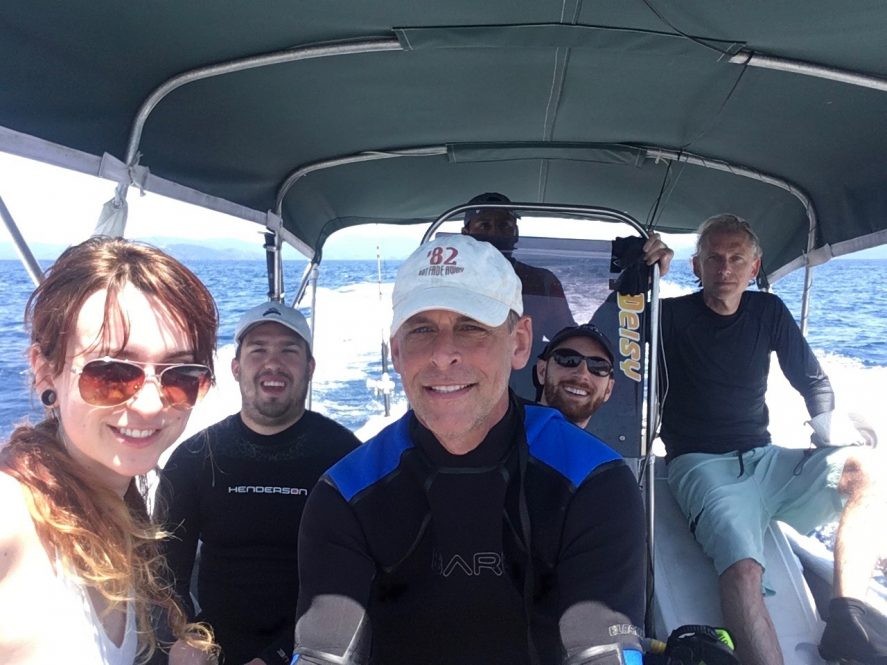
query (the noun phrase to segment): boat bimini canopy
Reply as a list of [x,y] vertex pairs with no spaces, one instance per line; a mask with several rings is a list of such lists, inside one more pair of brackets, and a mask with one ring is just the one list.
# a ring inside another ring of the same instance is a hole
[[501,191],[516,201],[606,206],[623,212],[662,232],[690,232],[711,214],[728,211],[748,218],[763,240],[765,271],[772,281],[796,268],[887,241],[887,3],[869,0],[843,5],[827,0],[793,0],[775,3],[544,0],[321,2],[118,3],[113,0],[61,3],[44,0],[7,0],[0,9],[0,149],[117,180],[119,204],[130,184],[266,225],[316,262],[330,233],[359,223],[424,223],[481,191]]

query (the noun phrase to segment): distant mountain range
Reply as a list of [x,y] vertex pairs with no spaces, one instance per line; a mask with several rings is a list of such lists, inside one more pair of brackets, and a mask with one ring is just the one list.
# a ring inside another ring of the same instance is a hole
[[[143,240],[162,249],[185,263],[196,261],[213,261],[254,260],[263,258],[264,252],[258,244],[252,245],[234,240],[208,240],[200,244],[196,244],[179,239],[161,238],[152,238]],[[52,261],[65,249],[67,245],[48,243],[32,243],[29,248],[39,261]],[[0,260],[15,260],[19,258],[14,246],[10,243],[0,243]],[[297,258],[294,254],[291,258]]]
[[[196,261],[219,261],[264,260],[264,251],[259,243],[247,243],[232,239],[207,239],[203,241],[193,241],[176,238],[158,238],[141,239],[163,249],[185,263]],[[350,245],[338,247],[335,251],[325,251],[325,258],[329,260],[369,260],[375,258],[375,252],[365,243],[355,242]],[[386,250],[383,254],[389,259],[403,259],[415,248],[414,240],[405,238],[388,238],[386,242]],[[65,249],[66,245],[50,243],[33,243],[29,247],[39,261],[52,261]],[[839,260],[851,259],[887,259],[887,245],[883,245],[839,258]],[[12,243],[0,239],[0,260],[18,260],[18,256]],[[692,253],[692,248],[678,247],[676,261],[688,260]],[[302,256],[289,246],[284,251],[285,260],[305,260]]]

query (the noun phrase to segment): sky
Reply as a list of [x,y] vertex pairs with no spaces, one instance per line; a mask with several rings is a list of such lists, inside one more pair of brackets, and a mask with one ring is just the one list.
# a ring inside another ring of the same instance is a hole
[[[113,197],[115,186],[113,182],[0,152],[0,193],[25,240],[31,245],[38,243],[71,244],[88,237],[94,228],[103,204]],[[263,226],[180,202],[149,192],[141,196],[136,188],[130,188],[127,198],[129,206],[126,236],[137,239],[158,238],[194,241],[208,237],[261,246]],[[339,231],[328,240],[324,248],[324,259],[375,259],[377,246],[384,259],[404,259],[420,242],[424,226],[369,225]],[[545,220],[546,233],[539,231],[540,223],[526,216],[521,221],[522,235],[554,235],[576,222],[569,220]],[[583,222],[584,237],[613,237],[612,225],[593,226]],[[689,251],[693,239],[674,236],[671,242],[680,255],[683,246]],[[0,245],[11,245],[11,239],[4,229],[0,233]],[[284,258],[301,258],[294,250]]]
[[[0,194],[28,245],[39,243],[68,244],[79,242],[91,234],[104,203],[113,197],[115,186],[113,182],[0,152]],[[135,239],[159,238],[195,241],[209,237],[262,247],[264,226],[171,199],[149,192],[142,195],[134,188],[130,188],[127,198],[129,209],[126,236]],[[324,258],[375,258],[376,244],[388,249],[388,258],[404,258],[419,242],[424,229],[373,225],[370,228],[335,234],[325,247]],[[0,245],[10,245],[11,239],[4,227],[0,234]],[[301,256],[292,249],[292,254],[284,257],[297,259]]]
[[[113,197],[115,186],[113,182],[0,152],[0,194],[28,245],[47,243],[68,245],[84,239],[91,234],[104,203]],[[231,240],[231,244],[246,243],[261,247],[263,226],[170,199],[149,192],[142,196],[135,188],[130,188],[128,196],[129,209],[126,236],[137,239],[160,238],[189,242],[207,238]],[[324,246],[324,259],[375,259],[377,249],[388,260],[405,258],[419,243],[424,227],[418,226],[370,225],[336,232]],[[540,222],[525,216],[521,221],[521,235],[554,235],[566,230],[575,235],[575,220],[545,220],[543,232]],[[666,240],[680,258],[692,254],[694,236],[668,235]],[[583,237],[611,238],[614,234],[612,226],[583,222]],[[887,247],[879,247],[857,254],[856,258],[887,258]],[[0,245],[11,246],[11,240],[4,226],[0,234]],[[300,255],[291,249],[286,249],[283,258],[300,259]]]

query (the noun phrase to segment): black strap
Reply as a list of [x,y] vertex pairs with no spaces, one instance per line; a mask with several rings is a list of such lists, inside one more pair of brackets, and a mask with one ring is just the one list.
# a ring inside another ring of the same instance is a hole
[[[528,505],[526,497],[525,484],[529,455],[529,449],[524,426],[524,417],[519,418],[518,461],[519,469],[518,473],[519,491],[518,505],[521,533],[526,549],[526,563],[523,584],[523,591],[524,611],[527,624],[527,642],[530,665],[540,665],[541,661],[534,641],[532,628],[534,584],[533,555],[531,536],[531,524]],[[523,417],[524,411],[522,404],[518,406]]]
[[811,447],[804,450],[802,457],[794,468],[793,471],[793,476],[800,476],[803,471],[803,469],[809,459],[816,448]]

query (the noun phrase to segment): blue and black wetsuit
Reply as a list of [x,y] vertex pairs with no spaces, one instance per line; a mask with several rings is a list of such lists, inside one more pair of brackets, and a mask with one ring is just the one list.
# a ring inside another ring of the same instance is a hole
[[312,492],[304,513],[300,537],[300,591],[296,637],[297,663],[370,663],[374,665],[479,663],[500,665],[620,662],[607,645],[621,645],[629,662],[640,663],[638,632],[644,613],[644,523],[642,503],[633,475],[617,453],[567,421],[555,409],[520,405],[513,399],[508,412],[478,447],[466,455],[450,455],[410,412],[332,468]]

